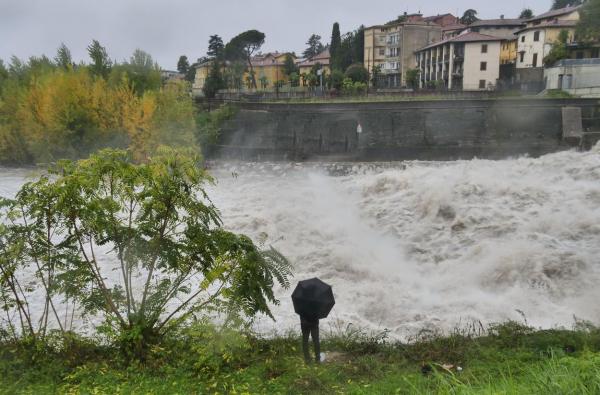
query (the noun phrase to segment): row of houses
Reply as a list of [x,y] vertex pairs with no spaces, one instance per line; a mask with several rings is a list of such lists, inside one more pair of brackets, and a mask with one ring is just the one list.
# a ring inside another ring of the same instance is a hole
[[[367,27],[364,32],[364,67],[371,72],[378,68],[378,79],[375,83],[378,89],[400,89],[415,86],[414,75],[417,70],[417,87],[469,91],[515,88],[535,92],[545,89],[562,89],[576,93],[578,89],[589,93],[589,87],[600,86],[600,66],[589,58],[599,58],[600,45],[584,47],[575,42],[575,29],[580,16],[581,6],[568,7],[550,11],[529,19],[513,19],[503,18],[477,21],[467,26],[460,23],[460,19],[451,14],[447,14],[425,17],[421,14],[404,14],[394,22]],[[273,52],[252,57],[252,63],[258,87],[264,89],[272,88],[277,84],[286,84],[290,81],[284,67],[286,57],[289,53]],[[554,67],[544,67],[544,60],[563,30],[567,31],[570,60],[557,63]],[[299,75],[308,76],[318,63],[326,76],[330,74],[330,55],[328,49],[310,59],[298,59],[291,54],[299,69]],[[197,65],[196,78],[193,87],[194,93],[200,96],[211,66],[210,61]],[[242,85],[246,86],[250,77],[247,70],[243,75]],[[303,79],[300,85],[305,85],[309,82]]]
[[[416,68],[419,72],[418,87],[442,88],[452,90],[490,90],[504,87],[536,92],[546,89],[562,89],[576,93],[577,89],[587,91],[589,86],[600,86],[600,70],[595,63],[584,59],[598,58],[600,46],[584,47],[575,42],[575,29],[580,16],[581,6],[569,7],[550,11],[529,19],[505,19],[480,20],[468,26],[461,25],[451,14],[436,17],[423,18],[418,14],[408,16],[400,23],[368,27],[365,33],[365,66],[370,69],[377,65],[382,71],[382,79],[379,85],[388,88],[406,88],[408,71]],[[558,63],[553,67],[544,67],[544,58],[549,54],[561,31],[567,31],[569,52],[573,60]],[[596,72],[597,78],[589,77]]]

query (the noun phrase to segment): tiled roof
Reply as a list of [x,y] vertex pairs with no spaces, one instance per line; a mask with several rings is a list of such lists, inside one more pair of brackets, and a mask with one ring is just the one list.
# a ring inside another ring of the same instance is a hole
[[446,16],[453,16],[452,14],[448,13],[439,15],[424,17],[423,20],[426,21],[434,21],[438,19],[442,18]]
[[503,39],[498,37],[472,32],[462,34],[452,38],[433,43],[427,46],[417,50],[417,52],[431,48],[448,43],[463,42],[476,42],[503,41]]
[[551,10],[545,13],[535,16],[534,17],[527,20],[528,22],[542,19],[549,18],[566,14],[568,14],[582,7],[581,5],[577,6],[574,6],[562,8],[561,9]]
[[506,19],[502,18],[502,19],[479,20],[469,25],[469,27],[473,27],[494,26],[516,26],[525,25],[525,19]]
[[329,48],[328,48],[323,51],[317,55],[312,58],[304,60],[297,64],[301,67],[311,67],[316,64],[319,63],[322,65],[329,65],[330,61],[330,55]]
[[467,28],[467,26],[462,24],[455,24],[453,25],[448,25],[444,27],[442,27],[442,31],[457,30]]
[[515,32],[515,34],[525,31],[529,30],[533,30],[543,28],[550,28],[557,27],[555,28],[566,27],[574,27],[577,25],[578,21],[572,20],[556,20],[549,22],[545,22],[537,25],[531,26],[526,27]]

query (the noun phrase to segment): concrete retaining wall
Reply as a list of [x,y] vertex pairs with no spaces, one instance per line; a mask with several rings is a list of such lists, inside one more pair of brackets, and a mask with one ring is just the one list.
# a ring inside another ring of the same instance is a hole
[[562,135],[562,107],[581,107],[584,130],[600,130],[600,101],[587,99],[567,99],[503,100],[469,100],[375,103],[323,104],[281,104],[247,103],[242,105],[236,118],[225,125],[219,145],[214,154],[227,159],[252,160],[406,160],[410,159],[433,160],[469,159],[475,157],[494,159],[526,154],[534,156],[569,148]]

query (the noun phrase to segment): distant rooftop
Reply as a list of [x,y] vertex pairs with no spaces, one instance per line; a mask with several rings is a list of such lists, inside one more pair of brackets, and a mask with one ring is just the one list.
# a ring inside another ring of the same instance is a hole
[[309,59],[303,60],[298,63],[299,66],[306,67],[310,67],[315,65],[318,63],[322,65],[329,65],[330,61],[330,55],[329,48],[326,48],[325,50],[313,57]]
[[449,43],[464,42],[484,42],[499,41],[503,41],[503,38],[472,32],[468,33],[462,34],[452,38],[433,43],[427,46],[417,50],[417,52]]
[[498,26],[509,26],[507,27],[525,25],[526,19],[509,19],[501,18],[498,19],[479,20],[469,25],[469,27],[477,27]]
[[571,6],[559,9],[553,10],[551,10],[547,12],[533,17],[527,20],[527,22],[530,22],[542,19],[550,18],[553,17],[568,14],[582,7],[582,5],[578,5],[580,6]]
[[515,34],[525,31],[529,30],[533,30],[543,28],[550,28],[557,27],[555,28],[564,27],[574,27],[577,25],[577,21],[573,20],[555,20],[548,22],[544,22],[537,25],[531,26],[526,27],[515,32]]

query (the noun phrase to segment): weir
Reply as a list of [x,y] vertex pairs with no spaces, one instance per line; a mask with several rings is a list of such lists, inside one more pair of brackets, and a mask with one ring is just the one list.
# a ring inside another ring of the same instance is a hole
[[236,117],[224,125],[220,141],[213,151],[213,156],[229,159],[252,160],[277,160],[378,161],[401,160],[448,160],[480,158],[499,159],[521,155],[538,156],[571,148],[575,146],[590,148],[600,137],[600,101],[596,99],[527,99],[451,100],[354,103],[240,103]]

